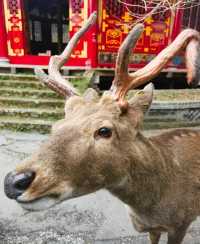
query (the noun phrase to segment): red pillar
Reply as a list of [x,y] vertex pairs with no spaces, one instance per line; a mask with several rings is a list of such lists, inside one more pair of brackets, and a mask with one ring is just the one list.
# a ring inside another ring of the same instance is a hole
[[8,63],[9,60],[8,59],[7,42],[7,36],[5,24],[4,13],[3,0],[0,0],[0,63]]
[[[98,46],[97,42],[98,28],[98,16],[96,22],[90,30],[91,36],[88,43],[89,43],[90,47],[88,51],[88,53],[91,59],[91,66],[92,68],[96,68],[97,66],[97,62],[98,52],[97,48]],[[98,9],[98,1],[88,0],[89,15],[95,11],[99,10]]]

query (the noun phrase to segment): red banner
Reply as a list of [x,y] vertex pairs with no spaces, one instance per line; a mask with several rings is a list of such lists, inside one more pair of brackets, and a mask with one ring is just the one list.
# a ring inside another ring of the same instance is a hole
[[[99,23],[98,49],[99,53],[99,64],[111,64],[115,62],[116,57],[116,53],[120,45],[130,30],[138,20],[132,13],[142,14],[142,9],[135,7],[128,7],[118,1],[112,0],[100,0]],[[160,12],[147,18],[144,23],[145,27],[145,31],[143,33],[136,46],[134,53],[137,53],[132,57],[131,62],[135,64],[143,64],[148,62],[158,53],[166,46],[168,45],[171,34],[170,32],[171,24],[171,17],[169,11]]]

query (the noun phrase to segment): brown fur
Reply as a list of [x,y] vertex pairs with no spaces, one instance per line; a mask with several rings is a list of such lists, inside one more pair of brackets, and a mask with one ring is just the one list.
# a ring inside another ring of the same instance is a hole
[[[144,91],[137,94],[130,104],[128,111],[122,112],[117,104],[109,94],[105,95],[99,100],[95,96],[85,96],[86,98],[73,97],[65,104],[66,118],[55,125],[49,140],[31,157],[18,166],[17,173],[33,169],[36,173],[36,178],[25,193],[27,200],[33,200],[45,196],[59,197],[65,190],[66,185],[73,187],[72,197],[90,193],[103,188],[107,189],[129,206],[132,222],[137,230],[150,233],[151,244],[158,244],[161,232],[168,232],[168,244],[180,244],[190,223],[200,214],[200,152],[198,143],[200,139],[200,132],[191,130],[176,130],[157,136],[149,138],[144,137],[139,129],[143,119],[143,114],[150,104],[153,95],[149,92]],[[112,129],[112,138],[103,138],[97,136],[96,131],[102,127],[108,127]]]

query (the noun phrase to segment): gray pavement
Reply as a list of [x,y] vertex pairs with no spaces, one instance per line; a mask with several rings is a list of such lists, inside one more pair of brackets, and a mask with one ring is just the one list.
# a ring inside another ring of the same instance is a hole
[[[0,176],[0,244],[94,244],[144,244],[149,243],[147,234],[138,234],[133,228],[123,203],[104,190],[98,192],[90,195],[67,201],[47,210],[40,212],[28,212],[23,210],[17,203],[6,198],[3,192],[3,182],[4,176],[18,164],[23,159],[39,147],[40,143],[48,137],[46,136],[34,133],[19,133],[4,131],[0,131],[0,157],[1,161]],[[200,244],[200,220],[196,220],[189,230],[185,239],[184,244]],[[166,236],[164,235],[160,243],[162,244],[166,243]],[[146,134],[158,133],[160,131],[151,131]]]

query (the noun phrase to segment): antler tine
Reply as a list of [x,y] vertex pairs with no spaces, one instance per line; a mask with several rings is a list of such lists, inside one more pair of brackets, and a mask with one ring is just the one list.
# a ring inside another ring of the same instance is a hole
[[187,81],[190,86],[191,84],[195,86],[200,84],[200,40],[199,42],[200,37],[197,39],[192,39],[188,44],[186,48],[186,51],[185,55],[187,71]]
[[90,27],[95,23],[97,17],[97,13],[95,12],[91,14],[89,18],[84,25],[79,31],[75,33],[64,50],[60,55],[51,56],[48,68],[48,75],[46,74],[45,73],[42,69],[38,68],[35,69],[35,73],[39,80],[52,89],[62,95],[68,97],[75,95],[79,95],[78,91],[66,80],[63,77],[60,72],[61,67],[62,67],[69,58],[73,50],[82,36],[83,36],[85,32],[87,32]]
[[[197,44],[199,47],[200,37],[200,36],[198,32],[194,30],[190,29],[185,29],[187,30],[182,31],[170,45],[163,50],[148,64],[143,68],[139,70],[132,74],[131,75],[132,79],[129,85],[128,89],[133,88],[134,88],[147,82],[159,74],[166,64],[180,51],[185,47],[189,47],[188,51],[191,50],[190,57],[189,56],[186,51],[186,66],[189,79],[188,78],[188,83],[190,83],[195,77],[197,71],[195,71],[195,65],[191,64],[193,63],[188,61],[192,58],[191,55],[198,52]],[[196,46],[194,48],[194,42]]]
[[144,27],[143,24],[137,24],[129,33],[121,45],[119,49],[116,61],[115,70],[115,76],[111,88],[112,94],[118,98],[118,91],[123,88],[128,81],[129,83],[130,77],[128,71],[129,59],[131,52],[132,48],[134,48],[143,31],[144,31]]
[[[190,29],[186,29],[180,33],[172,43],[158,54],[151,62],[144,67],[131,74],[126,74],[126,81],[119,85],[115,93],[117,100],[122,101],[127,93],[129,89],[134,88],[146,83],[159,74],[166,64],[181,50],[187,46],[186,55],[186,62],[188,82],[189,84],[195,79],[199,72],[197,69],[198,64],[197,62],[197,58],[199,55],[200,39],[200,35],[197,31]],[[197,77],[198,81],[199,83],[199,77]],[[190,56],[193,55],[193,57]]]

